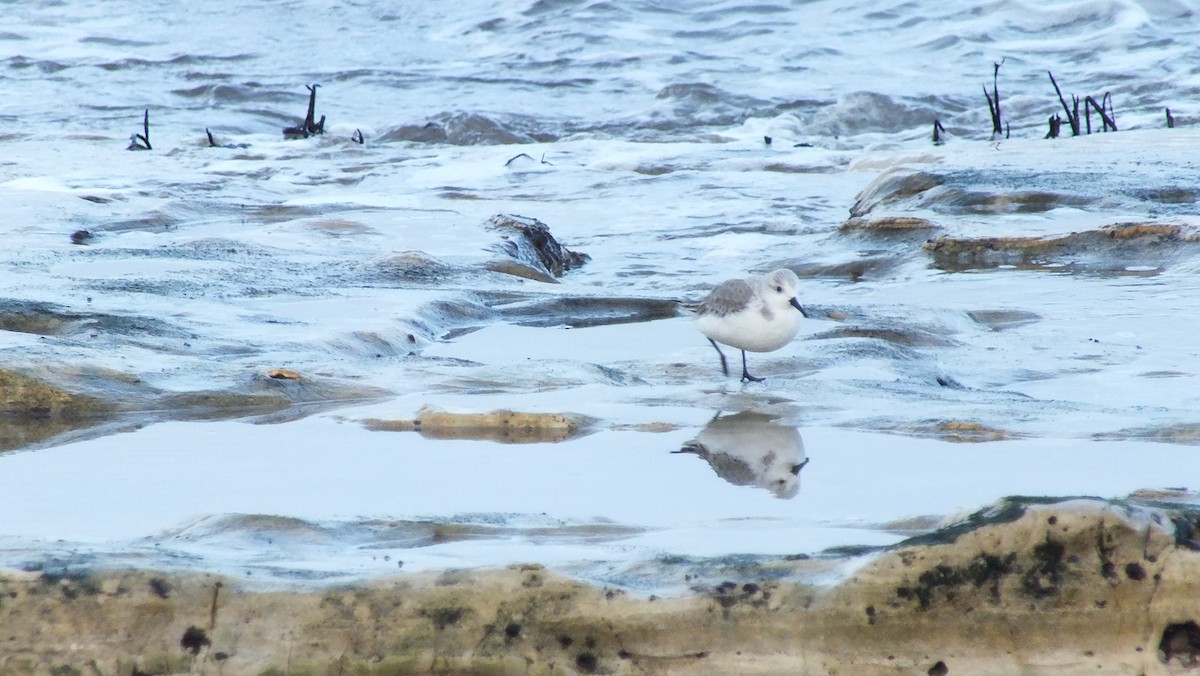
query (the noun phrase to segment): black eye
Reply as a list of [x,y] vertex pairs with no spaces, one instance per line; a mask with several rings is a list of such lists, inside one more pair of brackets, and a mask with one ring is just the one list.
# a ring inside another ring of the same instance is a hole
[[783,291],[783,290],[782,286],[777,286],[776,289],[777,292],[782,293]]

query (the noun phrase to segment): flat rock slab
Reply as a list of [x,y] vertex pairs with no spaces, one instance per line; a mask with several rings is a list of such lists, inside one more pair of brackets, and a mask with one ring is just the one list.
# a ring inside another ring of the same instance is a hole
[[7,674],[78,673],[515,673],[696,674],[729,673],[1154,674],[1181,673],[1200,666],[1200,559],[1196,510],[1090,500],[1011,500],[883,554],[832,589],[774,581],[734,581],[696,589],[686,598],[646,598],[568,580],[533,564],[492,571],[415,574],[362,586],[300,590],[258,590],[210,575],[162,575],[146,571],[12,573],[0,578],[0,670]]

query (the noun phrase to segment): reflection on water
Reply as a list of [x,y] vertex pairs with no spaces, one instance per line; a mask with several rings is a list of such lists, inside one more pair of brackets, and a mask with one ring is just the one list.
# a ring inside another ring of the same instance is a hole
[[687,441],[677,453],[692,453],[706,460],[719,477],[735,485],[765,488],[780,498],[793,498],[799,491],[799,472],[807,463],[803,442],[796,427],[778,423],[770,416],[753,411],[744,411],[736,414],[726,416],[718,413],[693,440]]

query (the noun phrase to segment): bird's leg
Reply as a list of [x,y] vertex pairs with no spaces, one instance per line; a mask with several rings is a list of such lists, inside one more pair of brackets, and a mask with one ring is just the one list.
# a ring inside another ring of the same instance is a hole
[[746,362],[746,355],[745,350],[742,350],[743,371],[742,376],[742,381],[757,382],[761,382],[765,379],[754,376],[748,373]]
[[709,338],[710,342],[714,348],[718,353],[720,357],[723,375],[728,376],[728,372],[726,360],[725,356],[721,350],[720,350],[718,345],[713,339]]

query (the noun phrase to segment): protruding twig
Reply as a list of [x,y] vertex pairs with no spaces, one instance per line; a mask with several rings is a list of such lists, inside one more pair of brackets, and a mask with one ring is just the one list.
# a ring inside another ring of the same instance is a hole
[[365,143],[365,139],[361,130],[356,128],[355,132],[352,135],[352,141],[361,145]]
[[1167,128],[1174,128],[1175,125],[1175,121],[1169,108],[1165,108]]
[[1080,126],[1078,106],[1078,98],[1073,95],[1074,112],[1068,107],[1059,87],[1051,72],[1048,70],[1048,74],[1067,117],[1067,120],[1072,130],[1072,135],[1076,136],[1080,134]]
[[1059,115],[1056,114],[1049,117],[1048,124],[1049,122],[1049,130],[1044,138],[1049,139],[1058,138],[1060,132],[1062,120]]
[[[1088,111],[1087,118],[1087,129],[1089,134],[1091,133],[1090,116],[1090,110],[1095,110],[1101,118],[1103,126],[1102,131],[1106,132],[1110,130],[1117,131],[1116,123],[1109,115],[1105,108],[1105,104],[1101,103],[1097,103],[1093,97],[1087,96],[1085,99],[1085,111]],[[1110,98],[1110,94],[1106,94],[1103,100],[1107,103]]]
[[149,138],[148,109],[144,110],[143,129],[143,134],[132,134],[130,144],[126,150],[153,150]]
[[310,134],[315,132],[316,127],[314,123],[315,119],[315,110],[316,90],[320,85],[315,83],[312,85],[305,85],[310,92],[310,94],[304,126],[305,130]]
[[219,147],[215,141],[214,137],[211,132],[207,127],[205,130],[207,138],[209,143],[209,147]]
[[1000,97],[998,91],[998,71],[1006,59],[1002,59],[1001,63],[994,63],[993,91],[989,94],[985,84],[983,88],[988,103],[993,127],[992,135],[997,135],[1003,133],[1002,116],[1000,102]]
[[[534,158],[526,153],[522,152],[514,156],[505,162],[505,166],[511,166],[516,161],[522,158],[524,158],[533,163]],[[553,165],[545,159],[545,154],[543,153],[539,163],[543,165]]]
[[521,158],[532,160],[533,158],[527,154],[522,152],[506,161],[505,166],[510,166],[512,163]]
[[287,127],[283,129],[284,137],[288,139],[301,138],[306,138],[311,135],[324,134],[325,117],[323,114],[319,121],[315,121],[315,112],[316,90],[319,84],[304,85],[309,90],[310,94],[305,120],[302,125],[294,127]]
[[939,120],[935,119],[933,128],[932,141],[934,145],[942,145],[946,141],[940,136],[946,132]]

